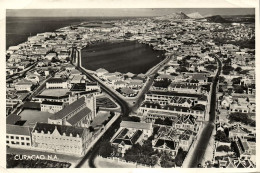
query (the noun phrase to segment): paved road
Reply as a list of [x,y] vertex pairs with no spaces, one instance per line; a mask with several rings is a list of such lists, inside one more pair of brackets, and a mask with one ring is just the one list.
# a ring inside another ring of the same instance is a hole
[[6,82],[10,82],[10,83],[14,80],[19,78],[25,74],[25,73],[33,68],[37,65],[37,62],[34,63],[30,66],[23,70],[17,73],[7,76],[6,77]]
[[[90,152],[87,153],[82,160],[76,167],[77,168],[79,168],[83,166],[86,161],[90,162],[88,164],[91,168],[95,168],[94,161],[94,160],[98,153],[98,150],[102,141],[109,141],[116,131],[120,126],[121,118],[125,116],[129,116],[130,112],[131,112],[132,108],[129,107],[127,102],[115,94],[114,93],[114,92],[110,90],[110,88],[105,85],[94,78],[91,74],[87,72],[78,65],[77,68],[79,70],[84,74],[91,80],[99,83],[100,86],[102,90],[106,92],[109,95],[115,100],[116,100],[119,105],[120,105],[122,113],[122,116],[115,121],[109,128],[107,131],[100,140],[97,141],[97,142]],[[135,105],[139,105],[144,96],[142,96],[136,101]],[[78,57],[78,64],[81,64],[81,59],[82,58]],[[150,86],[152,82],[151,83],[150,81],[148,86]],[[153,76],[151,76],[151,80],[153,80]],[[169,58],[168,60],[163,63],[165,63],[169,61]],[[155,72],[159,69],[155,70],[153,71]],[[147,90],[146,88],[145,91]]]
[[[98,150],[102,141],[109,141],[112,136],[113,136],[115,132],[120,126],[121,118],[118,118],[108,129],[101,139],[100,138],[94,146],[84,157],[79,164],[75,167],[78,168],[82,167],[86,161],[88,161],[91,168],[95,168],[94,161],[95,158],[98,153]],[[90,74],[85,71],[79,66],[77,68],[91,80],[94,81],[98,82],[102,90],[106,92],[109,95],[115,100],[116,100],[119,105],[120,105],[122,113],[122,116],[128,116],[131,110],[128,105],[127,102],[122,99],[116,95],[106,86],[98,81]]]
[[219,61],[218,57],[215,57],[219,64],[217,73],[214,79],[213,83],[210,108],[209,123],[208,121],[204,128],[199,139],[198,144],[197,144],[195,149],[188,167],[190,168],[194,168],[198,167],[198,164],[200,164],[202,159],[204,155],[208,144],[212,133],[214,129],[215,116],[216,104],[216,88],[220,73],[222,65],[220,59]]

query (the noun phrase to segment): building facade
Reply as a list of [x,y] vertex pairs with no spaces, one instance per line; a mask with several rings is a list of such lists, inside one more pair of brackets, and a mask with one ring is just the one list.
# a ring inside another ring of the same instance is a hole
[[10,147],[19,148],[31,148],[32,144],[30,129],[30,128],[26,126],[22,126],[14,125],[7,124],[6,127],[6,145]]
[[45,151],[49,151],[54,152],[71,155],[82,156],[85,154],[89,144],[91,141],[92,133],[86,128],[75,127],[71,126],[61,125],[42,123],[37,123],[32,131],[32,135],[33,147]]
[[63,109],[64,105],[63,102],[57,102],[43,101],[41,104],[41,111],[45,112],[54,113],[58,112]]

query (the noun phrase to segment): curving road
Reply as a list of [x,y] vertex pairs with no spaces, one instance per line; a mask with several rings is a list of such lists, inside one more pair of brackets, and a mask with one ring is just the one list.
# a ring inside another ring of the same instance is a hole
[[191,159],[188,167],[190,168],[194,168],[198,167],[198,164],[200,164],[202,159],[204,155],[208,144],[212,133],[214,129],[215,123],[214,125],[215,119],[216,101],[216,88],[221,70],[222,66],[221,62],[217,56],[217,54],[215,58],[218,62],[218,70],[213,82],[211,97],[209,121],[205,126],[202,132],[198,142],[195,149]]

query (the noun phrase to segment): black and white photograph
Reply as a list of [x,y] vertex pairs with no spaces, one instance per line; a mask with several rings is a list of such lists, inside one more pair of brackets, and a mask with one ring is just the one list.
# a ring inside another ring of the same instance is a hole
[[256,103],[256,26],[260,22],[256,20],[257,7],[222,7],[200,8],[165,6],[168,8],[89,8],[85,6],[74,8],[40,8],[5,8],[5,42],[3,63],[5,86],[5,104],[3,101],[3,125],[6,130],[2,135],[3,148],[7,151],[1,158],[6,160],[6,172],[12,172],[13,168],[167,168],[173,169],[182,168],[235,168],[235,172],[243,168],[250,172],[257,170],[256,137],[257,130]]

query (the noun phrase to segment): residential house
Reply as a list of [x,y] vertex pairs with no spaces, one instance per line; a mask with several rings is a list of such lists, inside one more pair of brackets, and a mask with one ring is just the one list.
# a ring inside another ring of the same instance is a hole
[[31,91],[33,84],[31,81],[24,79],[20,80],[19,82],[15,83],[15,89],[18,91]]
[[153,131],[152,124],[150,123],[145,123],[126,121],[122,121],[118,130],[115,134],[110,141],[112,144],[113,145],[117,147],[119,153],[120,152],[123,156],[125,152],[125,151],[130,148],[132,147],[132,145],[137,143],[142,144],[144,140],[147,140],[149,136],[151,136]]

